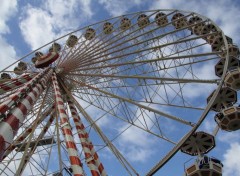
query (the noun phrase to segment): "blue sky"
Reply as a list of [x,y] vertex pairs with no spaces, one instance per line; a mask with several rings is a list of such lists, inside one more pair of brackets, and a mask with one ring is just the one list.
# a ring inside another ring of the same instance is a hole
[[[122,15],[127,13],[152,9],[178,9],[197,12],[208,17],[218,24],[225,34],[233,38],[234,42],[238,45],[240,44],[240,37],[239,33],[240,29],[240,3],[236,0],[218,0],[220,1],[212,0],[207,1],[203,0],[197,0],[189,1],[186,5],[185,1],[175,0],[141,1],[143,0],[124,0],[120,1],[116,0],[51,0],[37,0],[29,1],[25,0],[19,1],[12,0],[6,1],[1,2],[0,13],[0,58],[1,62],[0,69],[5,67],[17,59],[29,52],[62,35],[78,28],[83,27],[101,20],[112,17]],[[217,139],[217,147],[209,154],[222,160],[224,164],[224,171],[226,176],[240,176],[240,132],[229,133],[225,132],[219,132]],[[178,153],[163,169],[155,175],[174,176],[182,175],[183,171],[183,163],[191,157]],[[138,146],[138,149],[142,148],[139,152],[136,160],[133,160],[133,165],[139,168],[149,165],[150,161],[158,161],[157,156],[146,157],[147,152],[151,153],[161,149],[161,147],[155,145],[152,150],[141,143],[134,143],[133,146]],[[201,128],[205,131],[212,132],[215,125],[213,118],[208,118]],[[121,142],[129,142],[128,135],[132,135],[134,141],[140,135],[133,136],[134,131],[129,131]],[[124,145],[119,145],[123,151],[130,149],[125,153],[131,156],[137,153],[131,152],[135,148],[124,148]],[[106,165],[112,163],[111,159],[106,159]],[[111,165],[110,170],[114,170],[117,165]],[[208,116],[213,116],[213,113]],[[147,140],[151,143],[153,141]]]

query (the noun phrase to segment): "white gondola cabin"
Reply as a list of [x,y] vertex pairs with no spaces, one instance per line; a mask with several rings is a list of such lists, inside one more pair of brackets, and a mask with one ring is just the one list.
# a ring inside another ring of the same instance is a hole
[[159,12],[155,17],[155,21],[158,26],[166,26],[168,24],[168,20],[166,14],[161,12]]
[[1,79],[3,80],[7,80],[12,78],[11,77],[10,74],[6,73],[2,73],[1,75]]
[[73,35],[70,35],[66,43],[66,44],[68,47],[72,47],[75,46],[78,40],[77,36]]
[[49,52],[56,52],[57,53],[61,51],[61,45],[57,43],[53,43],[51,47],[49,48]]
[[106,22],[105,24],[104,22],[103,28],[104,34],[111,34],[113,31],[113,24],[109,23],[111,22]]
[[[219,77],[221,77],[223,73],[225,62],[225,58],[220,59],[219,61],[215,66],[215,74]],[[229,58],[228,65],[228,69],[239,67],[239,65],[240,61],[235,57],[230,56]]]
[[223,130],[230,131],[235,131],[240,129],[240,107],[232,106],[227,108],[226,108],[221,111],[221,112],[216,114],[215,116],[215,120],[220,128]]
[[204,156],[199,159],[196,160],[195,163],[186,169],[185,172],[184,176],[222,176],[222,169],[223,165],[219,159],[218,161],[218,159],[206,156]]
[[139,15],[139,16],[137,20],[139,22],[137,22],[139,27],[142,28],[143,28],[150,24],[150,21],[147,15],[146,14],[143,14]]
[[96,31],[92,28],[88,28],[85,33],[84,36],[86,40],[90,40],[94,38],[96,34]]
[[[217,112],[220,112],[223,108],[227,106],[231,106],[232,104],[236,103],[237,99],[237,92],[234,90],[228,87],[223,87],[219,92],[219,93],[214,102],[211,108],[213,110]],[[216,90],[214,90],[207,99],[207,102],[209,102],[215,91]]]
[[176,29],[179,29],[187,26],[188,24],[187,20],[182,13],[178,13],[174,14],[171,20],[173,25]]
[[125,17],[121,19],[120,26],[121,30],[126,30],[130,28],[131,26],[131,21],[127,18]]

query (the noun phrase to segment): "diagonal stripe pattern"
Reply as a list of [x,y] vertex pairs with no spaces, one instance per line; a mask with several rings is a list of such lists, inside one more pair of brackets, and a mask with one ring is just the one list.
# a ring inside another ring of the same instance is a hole
[[40,81],[36,83],[36,84],[32,89],[27,95],[27,96],[20,101],[8,114],[4,120],[0,122],[0,160],[1,160],[7,147],[13,142],[13,139],[17,133],[18,130],[20,126],[21,126],[27,115],[28,111],[32,109],[32,107],[37,100],[40,95],[43,92],[45,85],[42,84],[47,81],[46,80],[50,79],[50,75],[52,74],[52,70],[49,70],[43,77]]
[[54,90],[56,107],[60,118],[60,123],[62,132],[65,140],[66,146],[68,153],[70,161],[71,167],[73,171],[74,176],[83,176],[84,174],[82,167],[82,164],[78,155],[78,153],[75,142],[74,143],[73,135],[71,130],[71,126],[70,126],[68,117],[65,110],[63,100],[61,95],[60,90],[56,76],[55,72],[54,74],[53,72],[52,78],[53,86]]
[[42,82],[42,86],[45,86],[46,82],[43,76],[43,79],[42,76],[46,74],[49,69],[45,69],[42,73],[39,74],[29,82],[22,88],[14,94],[11,96],[0,105],[0,117],[5,117],[6,115],[5,113],[9,110],[10,110],[12,106],[17,104],[20,100],[28,94],[28,92],[32,90],[32,86],[33,88],[38,82],[40,78]]
[[88,133],[85,130],[84,124],[82,122],[73,103],[69,98],[68,100],[68,104],[74,121],[78,134],[85,156],[86,162],[91,171],[92,175],[95,176],[99,176],[99,172],[101,176],[105,176],[107,175],[102,163],[100,161],[98,155],[95,150],[94,147],[89,139]]
[[[33,124],[31,125],[27,128],[26,129],[23,133],[16,138],[11,145],[7,148],[5,153],[4,154],[3,159],[9,155],[16,147],[15,148],[15,144],[21,143],[22,141],[26,139],[27,136],[31,133],[33,126]],[[51,107],[44,112],[41,117],[38,121],[37,123],[38,125],[44,120],[45,120],[48,115],[53,116],[54,112],[54,106]]]
[[2,94],[9,91],[13,90],[18,87],[29,81],[33,78],[34,78],[35,75],[25,74],[27,75],[24,75],[20,77],[15,79],[11,79],[10,81],[6,82],[0,84],[0,94]]

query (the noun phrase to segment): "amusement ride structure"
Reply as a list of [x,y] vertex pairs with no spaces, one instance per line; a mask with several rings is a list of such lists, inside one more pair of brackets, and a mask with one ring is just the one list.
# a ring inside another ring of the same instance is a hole
[[[31,175],[72,175],[76,176],[91,175],[95,176],[118,175],[118,173],[108,173],[105,154],[109,155],[118,163],[125,175],[141,175],[139,169],[135,168],[121,145],[125,133],[131,129],[132,135],[136,132],[146,135],[152,141],[143,145],[155,145],[155,155],[150,168],[141,166],[148,176],[157,173],[178,151],[196,157],[196,161],[190,166],[185,169],[184,176],[221,176],[223,165],[220,160],[206,155],[216,146],[215,137],[220,129],[231,132],[240,129],[240,108],[236,105],[237,99],[237,92],[240,88],[239,49],[233,42],[213,21],[197,13],[175,10],[153,10],[134,13],[105,20],[74,31],[59,38],[33,51],[1,71],[0,90],[0,175],[22,175],[27,169]],[[216,127],[212,134],[198,130],[205,118],[214,118],[216,122]],[[132,145],[129,141],[125,139],[125,145]],[[208,74],[212,68],[214,74]],[[139,142],[145,143],[140,137]],[[14,67],[13,71],[8,69]]]

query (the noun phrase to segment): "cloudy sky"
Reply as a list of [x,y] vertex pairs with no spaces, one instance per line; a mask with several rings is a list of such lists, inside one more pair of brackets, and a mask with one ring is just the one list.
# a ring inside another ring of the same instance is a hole
[[[208,17],[218,24],[225,34],[233,38],[235,44],[240,44],[240,5],[238,0],[194,0],[186,2],[179,0],[154,0],[150,1],[144,0],[60,0],[23,0],[19,1],[13,0],[5,0],[1,2],[0,11],[0,69],[4,68],[16,59],[64,34],[76,29],[104,19],[125,14],[125,13],[153,9],[180,9],[188,11],[194,11]],[[217,145],[222,147],[220,147],[210,154],[221,159],[224,164],[224,170],[225,176],[240,176],[240,141],[239,132],[230,133],[220,132],[217,138]],[[183,169],[183,163],[187,160],[182,160],[182,155],[178,154],[174,162],[170,162],[158,175],[182,175]],[[151,149],[143,147],[143,149],[137,153],[131,153],[128,155],[135,154],[135,162],[146,162],[146,152]],[[211,131],[213,127],[213,121],[207,120],[202,127],[204,130]],[[132,140],[126,137],[134,133],[128,130],[129,134],[125,132],[126,140]],[[176,170],[170,169],[174,166]],[[141,143],[136,145],[142,145]]]

